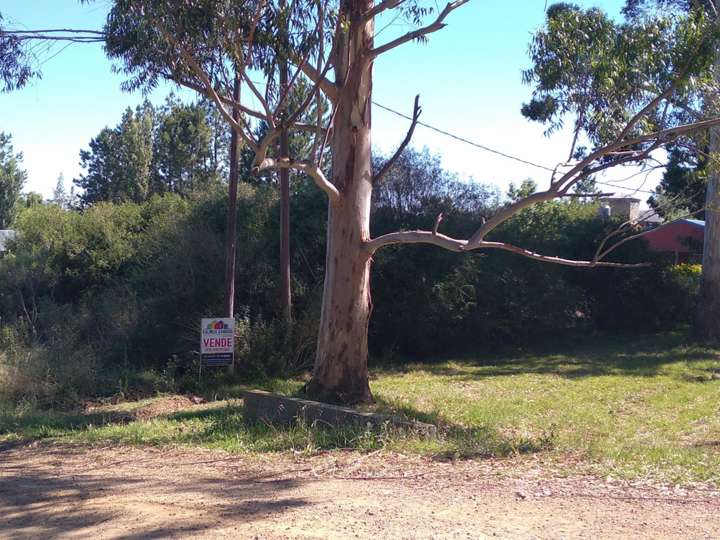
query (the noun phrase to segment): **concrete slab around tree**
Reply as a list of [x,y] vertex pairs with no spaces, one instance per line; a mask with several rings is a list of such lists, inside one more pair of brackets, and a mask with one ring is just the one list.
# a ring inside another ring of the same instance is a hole
[[353,424],[377,428],[386,426],[413,431],[428,436],[432,436],[436,434],[437,429],[435,425],[420,422],[407,420],[388,415],[359,411],[351,408],[334,405],[298,398],[285,396],[258,390],[243,391],[245,420],[252,422],[256,421],[287,425],[295,423],[300,420],[308,424],[325,425],[335,427],[347,426]]

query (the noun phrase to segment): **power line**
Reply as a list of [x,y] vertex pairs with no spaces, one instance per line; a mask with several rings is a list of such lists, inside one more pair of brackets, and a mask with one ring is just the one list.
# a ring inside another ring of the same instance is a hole
[[[508,159],[550,172],[556,172],[552,168],[495,149],[473,141],[420,121],[417,124],[446,136],[480,149]],[[405,119],[412,121],[412,117],[372,100],[373,104],[380,108]],[[596,181],[596,184],[608,187],[626,189],[630,189],[620,185],[604,182]],[[650,194],[655,194],[654,191],[639,189],[634,189],[633,192],[638,193],[640,192]]]
[[[553,172],[553,169],[537,163],[520,158],[475,142],[469,140],[441,129],[419,121],[418,120],[417,124],[437,132],[444,135],[478,148],[494,154],[538,168],[551,172]],[[378,103],[377,101],[372,101],[373,104],[387,111],[409,120],[413,121],[412,117]]]
[[[69,42],[51,56],[40,63],[41,66],[56,57],[72,44],[77,42],[86,43],[104,40],[103,33],[99,31],[89,30],[59,29],[50,29],[48,30],[27,30],[3,31],[3,33],[12,35],[21,40],[41,40],[40,43],[56,40],[64,40]],[[436,132],[490,153],[549,172],[556,172],[551,168],[490,147],[473,141],[417,120],[417,124]],[[381,104],[373,100],[373,104],[380,108],[405,119],[413,121],[413,118],[401,112]],[[623,186],[604,182],[596,181],[597,185],[624,189]],[[651,194],[656,192],[636,188],[633,193],[641,192]],[[46,52],[50,51],[49,45]]]

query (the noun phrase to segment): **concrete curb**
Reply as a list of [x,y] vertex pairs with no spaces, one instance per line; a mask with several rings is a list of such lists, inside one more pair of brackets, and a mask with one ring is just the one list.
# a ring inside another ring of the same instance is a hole
[[369,426],[376,428],[386,426],[419,433],[425,436],[435,436],[437,432],[436,425],[400,419],[392,416],[358,411],[351,408],[333,405],[256,390],[243,391],[244,407],[244,416],[246,420],[251,422],[256,421],[287,425],[295,423],[300,419],[308,424],[326,425],[336,427],[346,426],[350,424]]

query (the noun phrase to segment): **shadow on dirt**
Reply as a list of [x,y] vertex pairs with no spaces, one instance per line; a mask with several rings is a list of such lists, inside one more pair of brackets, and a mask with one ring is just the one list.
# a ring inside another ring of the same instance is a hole
[[[148,471],[143,463],[112,463],[108,465],[90,464],[71,476],[53,474],[54,468],[73,460],[72,453],[82,451],[65,445],[38,448],[29,463],[18,456],[27,455],[27,445],[17,444],[0,447],[0,507],[2,511],[0,522],[0,538],[52,538],[62,536],[94,537],[97,528],[107,521],[116,519],[120,511],[138,517],[121,531],[112,534],[112,538],[137,539],[163,538],[211,529],[220,520],[253,521],[309,504],[304,498],[291,496],[287,493],[300,485],[301,480],[281,478],[271,474],[257,474],[234,467],[231,481],[225,476],[180,475],[174,478],[168,487],[168,468],[173,469],[172,461],[163,465],[161,457]],[[177,510],[192,508],[192,519],[177,520],[172,516]],[[113,465],[121,465],[124,475],[113,473]],[[163,500],[163,492],[172,491],[172,501]]]

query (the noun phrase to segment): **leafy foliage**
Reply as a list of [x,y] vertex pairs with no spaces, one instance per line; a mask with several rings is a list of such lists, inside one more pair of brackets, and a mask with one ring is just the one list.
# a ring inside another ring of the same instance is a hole
[[657,131],[686,120],[686,110],[696,110],[698,100],[707,98],[712,85],[709,70],[718,41],[717,28],[701,14],[666,14],[619,23],[597,8],[584,10],[572,4],[557,4],[548,9],[546,27],[534,34],[529,53],[534,66],[524,72],[523,81],[534,86],[532,100],[521,108],[527,118],[547,124],[549,134],[561,127],[568,114],[574,114],[574,131],[586,134],[594,144],[613,140],[637,111],[658,95],[672,88],[670,96],[673,107],[659,108],[649,117],[636,126],[637,134]]
[[[648,202],[659,214],[669,218],[680,217],[704,208],[707,185],[708,163],[706,154],[699,155],[691,148],[678,146],[673,148],[669,153],[667,165],[661,181],[655,190],[655,194],[651,196]],[[704,218],[704,212],[695,214],[699,220]]]
[[22,153],[14,153],[10,134],[0,132],[0,229],[5,229],[11,226],[14,221],[18,207],[18,202],[20,194],[27,177],[26,172],[19,167],[22,161]]
[[100,201],[122,202],[127,201],[142,202],[154,194],[175,193],[185,196],[219,182],[220,173],[225,169],[227,130],[224,124],[219,124],[204,104],[183,104],[171,95],[164,106],[157,110],[148,102],[133,110],[127,109],[118,125],[114,129],[104,128],[90,143],[90,150],[80,151],[81,165],[88,172],[73,182],[84,191],[79,198],[84,206]]
[[[187,195],[193,191],[218,181],[219,160],[217,153],[213,152],[214,132],[208,121],[208,110],[198,105],[186,105],[170,96],[165,105],[157,114],[153,148],[153,193],[171,192]],[[226,153],[228,146],[221,150],[222,154]]]
[[8,92],[23,87],[34,77],[38,77],[39,73],[31,67],[31,61],[27,50],[23,45],[22,41],[15,35],[8,33],[4,27],[4,18],[0,12],[0,79],[3,84],[0,88],[0,92]]
[[115,202],[132,201],[139,202],[146,199],[150,191],[152,173],[151,169],[153,145],[153,121],[154,112],[149,104],[137,108],[135,112],[127,108],[120,123],[115,129],[105,128],[90,143],[90,150],[83,150],[80,154],[82,167],[88,172],[73,182],[83,190],[81,201],[86,205],[99,201],[111,201]]

